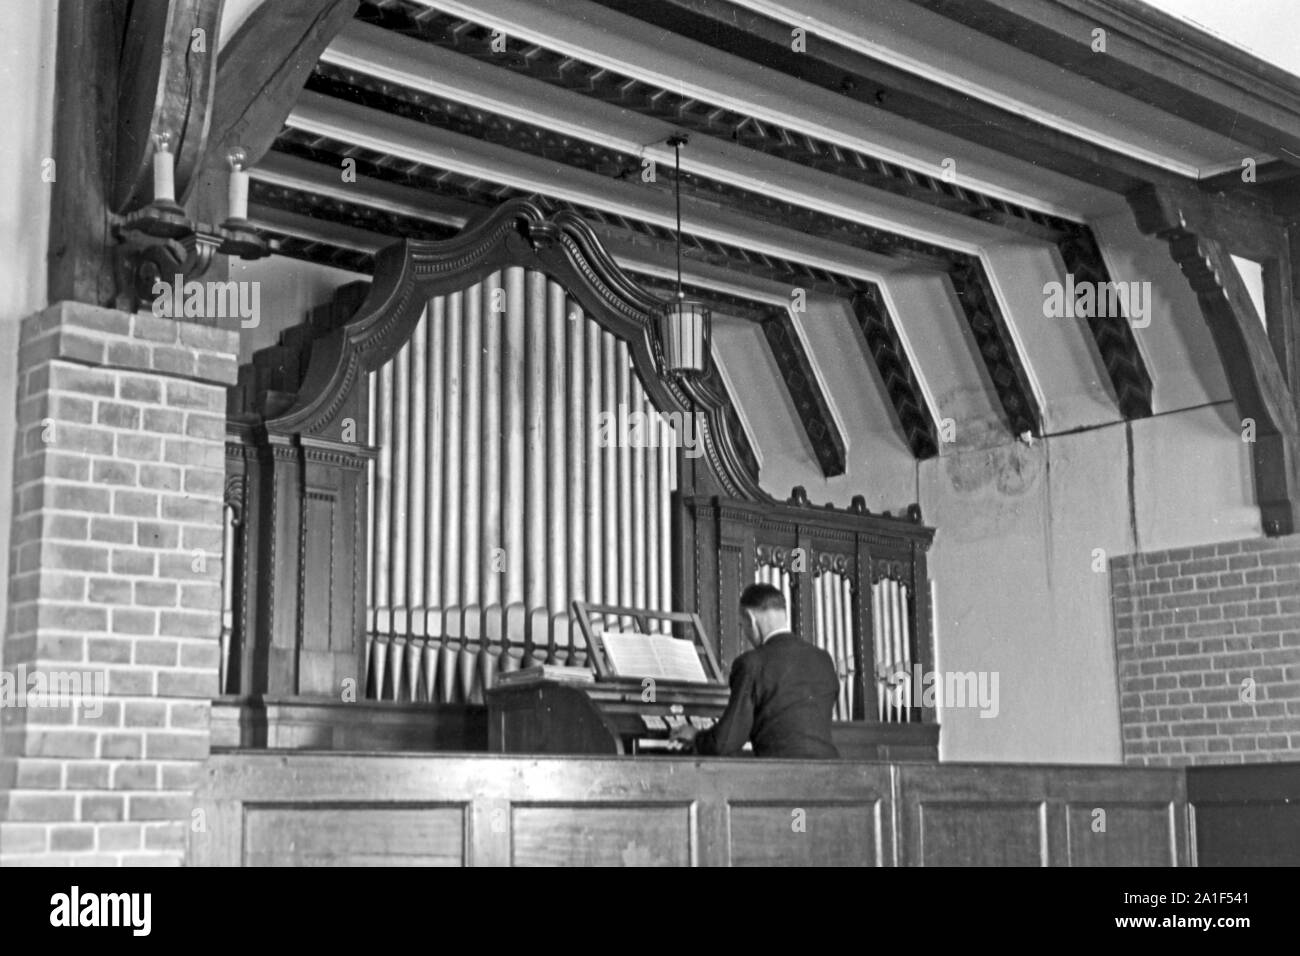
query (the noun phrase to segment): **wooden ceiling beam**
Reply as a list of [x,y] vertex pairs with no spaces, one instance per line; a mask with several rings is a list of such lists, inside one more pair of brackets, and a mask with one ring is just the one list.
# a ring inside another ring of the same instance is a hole
[[[1134,0],[907,0],[912,3],[1043,59],[1045,69],[1063,68],[1227,138],[1272,155],[1293,166],[1300,166],[1300,79],[1165,12]],[[1100,54],[1092,49],[1094,29],[1105,30],[1105,50]]]
[[[1290,382],[1264,324],[1259,318],[1244,282],[1229,257],[1232,237],[1225,232],[1228,221],[1199,191],[1180,192],[1149,187],[1131,194],[1129,201],[1141,232],[1164,240],[1187,279],[1208,323],[1242,421],[1243,439],[1252,441],[1256,495],[1265,533],[1284,536],[1300,530],[1300,414],[1297,409],[1296,382]],[[1276,251],[1282,255],[1287,247],[1281,244]],[[1294,297],[1294,286],[1286,292]]]
[[599,5],[826,90],[848,99],[952,134],[979,145],[1110,191],[1126,194],[1147,183],[1175,183],[1186,177],[1044,124],[1015,112],[855,51],[826,42],[798,52],[792,49],[790,24],[722,0],[667,0],[649,5],[638,0],[592,0]]

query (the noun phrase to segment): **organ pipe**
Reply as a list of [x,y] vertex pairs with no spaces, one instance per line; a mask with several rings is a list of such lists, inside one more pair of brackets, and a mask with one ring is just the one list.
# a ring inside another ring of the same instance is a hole
[[671,608],[671,496],[677,481],[670,429],[659,418],[630,362],[628,346],[603,329],[542,274],[513,266],[465,291],[432,298],[407,344],[371,376],[370,433],[377,450],[368,497],[371,518],[367,535],[369,694],[380,698],[452,703],[479,701],[499,669],[514,669],[525,659],[573,663],[585,657],[571,639],[569,604],[575,598],[653,608]]

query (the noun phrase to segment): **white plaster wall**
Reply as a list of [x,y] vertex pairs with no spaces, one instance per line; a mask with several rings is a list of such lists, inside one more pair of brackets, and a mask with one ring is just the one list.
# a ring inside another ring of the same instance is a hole
[[[42,181],[42,163],[52,156],[53,105],[57,5],[46,0],[8,0],[5,11],[5,29],[0,32],[0,116],[5,117],[5,135],[0,138],[0,582],[0,628],[7,628],[9,565],[9,538],[13,496],[12,478],[16,419],[17,354],[20,320],[46,306],[46,258],[49,230],[51,184]],[[71,174],[55,166],[56,174]]]
[[937,670],[998,673],[998,715],[980,718],[978,709],[941,709],[941,756],[944,760],[1118,763],[1121,752],[1107,560],[1114,555],[1259,536],[1260,529],[1246,447],[1232,426],[1233,405],[1225,403],[1053,437],[1029,447],[1019,443],[955,453],[920,465],[920,495],[925,521],[938,529],[929,562],[934,587]]

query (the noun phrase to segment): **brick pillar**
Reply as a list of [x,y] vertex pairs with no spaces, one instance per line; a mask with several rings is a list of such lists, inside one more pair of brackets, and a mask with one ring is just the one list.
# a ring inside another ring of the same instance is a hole
[[[0,863],[182,864],[191,827],[192,793],[209,750],[210,705],[217,688],[221,601],[221,540],[226,386],[236,380],[237,332],[66,302],[29,317],[22,324],[18,372],[9,616],[2,655],[10,693],[0,709]],[[79,690],[92,695],[83,702],[17,700],[14,694],[41,688]]]

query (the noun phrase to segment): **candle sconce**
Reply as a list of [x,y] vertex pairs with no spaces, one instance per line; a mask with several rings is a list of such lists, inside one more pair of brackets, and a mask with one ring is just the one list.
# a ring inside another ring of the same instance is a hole
[[155,300],[157,281],[171,283],[178,274],[188,281],[205,275],[215,253],[253,261],[275,252],[273,243],[259,235],[247,218],[248,192],[247,156],[242,149],[232,149],[228,156],[231,170],[228,217],[218,225],[192,221],[175,199],[172,156],[169,135],[161,133],[154,136],[153,174],[154,198],[150,203],[122,218],[113,228],[118,241],[118,307],[131,312]]

